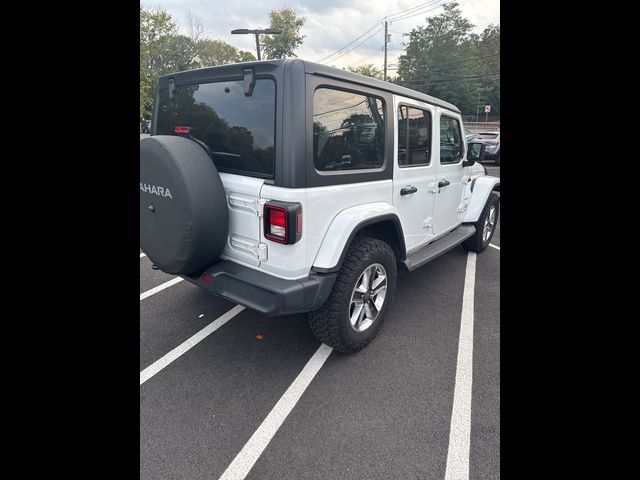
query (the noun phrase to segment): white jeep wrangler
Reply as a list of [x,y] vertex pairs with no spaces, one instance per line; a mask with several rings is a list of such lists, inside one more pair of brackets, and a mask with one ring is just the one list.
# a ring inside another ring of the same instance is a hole
[[486,249],[493,235],[499,212],[499,178],[489,176],[479,163],[485,150],[482,143],[465,144],[460,113],[456,106],[421,93],[361,75],[295,59],[235,64],[176,73],[160,78],[154,109],[151,136],[140,139],[140,246],[157,268],[175,274],[212,293],[268,315],[308,312],[310,327],[317,338],[341,352],[354,352],[366,346],[379,331],[394,294],[398,266],[412,271],[460,244],[476,253]]

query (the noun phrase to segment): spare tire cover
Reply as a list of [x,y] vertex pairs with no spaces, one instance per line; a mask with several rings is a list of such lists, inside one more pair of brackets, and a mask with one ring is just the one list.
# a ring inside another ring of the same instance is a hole
[[194,141],[183,137],[158,135],[140,139],[140,247],[153,263],[163,271],[172,274],[189,274],[205,268],[216,262],[225,247],[228,229],[228,214],[226,196],[218,171],[206,151]]

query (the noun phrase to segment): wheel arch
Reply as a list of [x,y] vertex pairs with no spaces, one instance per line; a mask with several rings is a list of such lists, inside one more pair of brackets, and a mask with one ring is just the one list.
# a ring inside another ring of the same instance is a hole
[[490,195],[494,191],[500,192],[500,177],[482,176],[473,180],[471,187],[471,197],[467,206],[466,212],[462,223],[474,223],[478,220],[487,201]]
[[[354,223],[354,227],[350,229],[350,233],[346,237],[339,250],[339,256],[336,251],[333,255],[328,254],[326,246],[324,241],[320,249],[312,267],[312,271],[316,273],[333,273],[339,271],[341,267],[347,252],[357,234],[362,234],[379,239],[389,244],[396,256],[397,260],[404,258],[406,254],[406,248],[402,226],[398,214],[389,212],[380,214],[369,218],[361,219]],[[327,234],[331,236],[331,226]],[[330,259],[337,257],[337,262]]]

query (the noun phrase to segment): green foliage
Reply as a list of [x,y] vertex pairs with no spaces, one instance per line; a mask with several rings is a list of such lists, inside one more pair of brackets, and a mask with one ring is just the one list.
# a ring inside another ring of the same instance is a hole
[[300,34],[300,30],[306,21],[305,17],[298,17],[291,8],[285,8],[269,12],[270,24],[269,28],[275,28],[282,29],[282,33],[263,37],[264,59],[279,59],[292,57],[296,57],[294,52],[302,43],[305,36]]
[[239,51],[238,54],[238,62],[248,62],[255,61],[257,60],[255,56],[250,52],[246,51]]
[[444,13],[426,19],[425,26],[420,26],[405,35],[409,37],[404,54],[399,59],[398,76],[395,83],[435,96],[458,106],[464,115],[475,115],[478,105],[491,104],[493,113],[499,114],[500,93],[499,69],[500,65],[499,56],[500,29],[491,25],[480,35],[472,34],[473,24],[463,17],[457,3],[453,2],[443,5]]
[[182,71],[196,68],[240,62],[254,61],[255,57],[250,52],[240,51],[233,46],[219,40],[211,39],[202,39],[197,18],[191,17],[191,27],[192,32],[190,36],[179,34],[177,26],[169,13],[164,10],[148,10],[140,3],[140,118],[151,118],[155,85],[159,76],[174,72]]
[[368,64],[355,67],[348,67],[348,70],[352,72],[368,76],[374,78],[379,79],[383,79],[383,70],[376,67],[372,64]]
[[235,47],[219,40],[212,40],[206,39],[198,42],[198,57],[200,65],[204,67],[222,65],[232,63],[239,61],[239,52]]
[[153,90],[157,78],[163,69],[161,57],[166,48],[166,40],[177,33],[176,26],[167,12],[163,10],[156,11],[146,10],[140,3],[140,116],[149,119],[153,100]]

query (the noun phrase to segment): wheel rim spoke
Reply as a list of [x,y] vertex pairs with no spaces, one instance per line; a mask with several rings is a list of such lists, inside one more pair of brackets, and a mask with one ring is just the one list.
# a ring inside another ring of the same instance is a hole
[[352,326],[357,329],[358,328],[364,314],[364,303],[360,302],[359,304],[356,304],[353,310],[353,313],[350,318]]
[[374,280],[371,287],[374,292],[382,285],[380,284],[386,283],[386,275],[379,274]]

